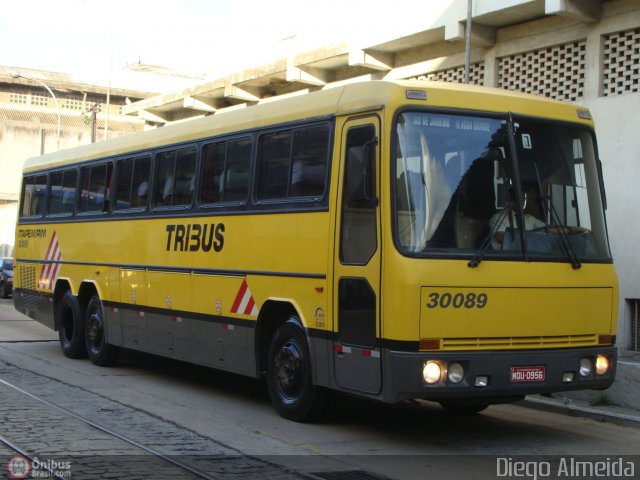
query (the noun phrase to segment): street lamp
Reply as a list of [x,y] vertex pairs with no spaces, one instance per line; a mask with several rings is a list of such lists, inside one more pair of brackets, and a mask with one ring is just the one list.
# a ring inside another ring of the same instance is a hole
[[10,76],[17,79],[20,78],[36,82],[45,88],[53,98],[57,111],[57,149],[60,149],[61,118],[60,107],[57,99],[50,87],[40,80],[36,78],[28,77],[16,71],[11,70],[9,73]]

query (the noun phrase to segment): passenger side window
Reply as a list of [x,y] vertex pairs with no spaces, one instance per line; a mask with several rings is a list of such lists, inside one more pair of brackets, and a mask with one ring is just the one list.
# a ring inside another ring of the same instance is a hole
[[150,161],[149,157],[139,157],[119,161],[117,165],[116,176],[116,210],[129,209],[139,209],[144,210],[148,202],[148,194],[150,170]]
[[292,168],[290,196],[297,197],[315,197],[322,196],[325,188],[329,138],[329,132],[326,125],[322,125],[303,129],[299,129],[294,132],[292,155]]
[[258,158],[258,175],[257,198],[261,200],[307,197],[319,197],[324,194],[326,182],[328,158],[329,138],[329,129],[327,125],[316,125],[308,127],[279,131],[263,135],[260,140],[260,146]]
[[242,138],[213,144],[209,144],[204,147],[203,153],[201,202],[205,204],[214,204],[246,201],[248,193],[250,166],[252,143],[251,138]]
[[171,206],[188,206],[192,204],[195,187],[195,170],[197,151],[196,147],[190,147],[177,150],[168,151],[159,153],[156,158],[156,165],[154,203],[156,207]]
[[50,182],[48,198],[48,215],[54,215],[60,213],[60,207],[62,200],[62,188],[63,172],[54,172],[50,174]]
[[47,179],[47,175],[35,175],[37,176],[25,177],[24,182],[22,196],[22,204],[20,214],[21,217],[38,217],[43,215],[45,210]]
[[79,212],[108,212],[109,208],[109,199],[110,183],[112,168],[112,163],[83,167],[81,171]]
[[50,177],[50,183],[48,209],[48,215],[73,214],[76,200],[76,186],[77,174],[76,170],[68,170],[51,173]]

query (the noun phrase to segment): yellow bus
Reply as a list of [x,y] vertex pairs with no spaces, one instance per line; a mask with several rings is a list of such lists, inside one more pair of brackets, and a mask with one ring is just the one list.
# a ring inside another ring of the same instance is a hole
[[618,283],[610,252],[605,217],[606,202],[593,125],[588,109],[569,104],[496,89],[416,81],[372,81],[345,85],[30,159],[25,164],[15,247],[15,307],[58,332],[63,353],[72,358],[88,356],[96,365],[113,365],[120,348],[133,349],[265,379],[275,409],[285,418],[301,421],[313,418],[324,404],[324,393],[331,389],[391,403],[412,399],[433,400],[456,412],[477,412],[491,404],[515,401],[528,394],[606,388],[615,380]]

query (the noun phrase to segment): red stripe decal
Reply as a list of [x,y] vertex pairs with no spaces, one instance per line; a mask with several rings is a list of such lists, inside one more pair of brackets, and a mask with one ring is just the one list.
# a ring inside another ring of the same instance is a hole
[[241,285],[240,289],[237,294],[231,309],[232,314],[233,313],[238,313],[238,309],[241,303],[245,293],[248,287],[246,280],[247,279],[244,279]]

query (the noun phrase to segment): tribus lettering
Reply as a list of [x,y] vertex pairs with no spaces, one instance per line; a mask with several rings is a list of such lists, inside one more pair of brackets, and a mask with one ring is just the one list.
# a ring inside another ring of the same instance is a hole
[[224,224],[221,223],[217,224],[190,224],[186,225],[176,224],[170,224],[166,225],[167,238],[166,251],[200,251],[209,252],[212,248],[216,252],[220,252],[224,244],[224,238],[223,234],[225,230]]

